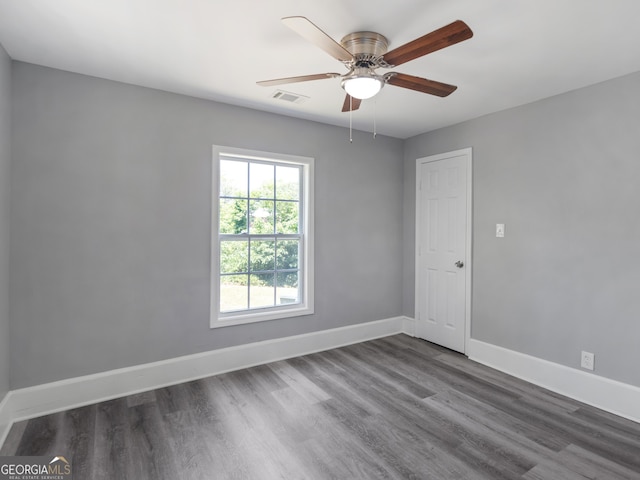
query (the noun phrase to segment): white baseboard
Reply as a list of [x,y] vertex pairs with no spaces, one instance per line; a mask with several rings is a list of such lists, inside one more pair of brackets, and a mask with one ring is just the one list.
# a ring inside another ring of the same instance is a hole
[[640,422],[640,388],[583,371],[548,361],[477,340],[471,339],[468,345],[467,354],[470,359],[514,376],[547,389],[636,422]]
[[7,407],[9,396],[8,392],[0,402],[0,448],[1,448],[8,433],[12,425],[13,420],[9,414],[9,408]]
[[357,343],[404,332],[404,316],[387,319],[283,338],[221,349],[115,370],[10,391],[0,405],[0,447],[4,441],[10,427],[13,422],[40,416],[107,400],[249,367]]
[[[357,343],[400,333],[415,336],[415,320],[407,317],[393,318],[216,350],[80,377],[10,391],[0,402],[0,446],[2,446],[13,422],[27,419],[137,393],[240,369]],[[640,388],[619,382],[476,340],[470,338],[466,354],[473,360],[545,388],[640,423]]]
[[403,325],[403,333],[412,337],[416,337],[416,323],[415,319],[407,317],[402,317]]

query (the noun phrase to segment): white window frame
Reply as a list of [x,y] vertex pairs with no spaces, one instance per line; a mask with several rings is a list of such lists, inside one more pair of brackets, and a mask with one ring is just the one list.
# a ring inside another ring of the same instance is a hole
[[[314,158],[229,147],[214,145],[212,161],[212,183],[211,250],[210,315],[210,327],[215,328],[314,314],[314,200]],[[302,206],[301,210],[302,220],[302,246],[303,250],[299,281],[301,302],[293,305],[279,305],[264,308],[225,313],[219,312],[220,272],[219,247],[220,243],[219,225],[220,157],[237,157],[243,159],[290,164],[302,167]]]

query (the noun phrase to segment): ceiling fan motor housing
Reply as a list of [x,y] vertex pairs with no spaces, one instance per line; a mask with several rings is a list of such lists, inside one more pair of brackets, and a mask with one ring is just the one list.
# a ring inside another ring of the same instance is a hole
[[364,67],[369,66],[374,68],[378,66],[382,56],[387,52],[388,46],[388,40],[383,35],[373,32],[366,31],[362,32],[354,32],[343,37],[340,44],[353,55],[355,59],[354,65]]

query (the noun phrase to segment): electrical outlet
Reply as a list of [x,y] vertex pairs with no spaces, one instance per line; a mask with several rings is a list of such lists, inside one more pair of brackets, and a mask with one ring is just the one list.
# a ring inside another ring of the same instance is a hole
[[594,370],[595,357],[593,353],[582,351],[581,354],[581,367],[585,369],[592,370]]

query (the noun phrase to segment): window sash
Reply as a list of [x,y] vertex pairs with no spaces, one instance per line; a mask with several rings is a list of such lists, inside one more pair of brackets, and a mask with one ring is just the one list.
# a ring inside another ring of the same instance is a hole
[[[305,299],[304,277],[301,266],[305,264],[304,259],[305,248],[304,241],[304,236],[300,234],[276,234],[272,235],[264,234],[258,234],[254,235],[248,234],[220,234],[218,244],[219,245],[218,252],[222,255],[222,246],[223,242],[247,242],[247,254],[246,269],[242,271],[222,272],[222,268],[219,268],[219,278],[234,276],[246,276],[249,280],[252,275],[269,274],[273,274],[276,281],[274,287],[274,298],[279,288],[277,284],[277,275],[280,273],[298,273],[297,300],[289,304],[288,308],[293,308],[297,305],[303,304]],[[255,240],[273,240],[275,244],[274,247],[274,264],[272,269],[262,270],[253,270],[251,266],[251,243]],[[297,268],[278,268],[277,260],[278,242],[287,240],[294,240],[298,242]],[[273,306],[251,307],[251,282],[247,281],[247,287],[249,300],[247,309],[227,310],[223,311],[221,303],[222,299],[221,292],[221,288],[222,282],[219,282],[218,289],[220,293],[218,304],[218,312],[221,318],[227,316],[231,316],[243,311],[250,312],[255,310],[281,308],[281,304],[274,302]],[[220,257],[220,265],[222,260]]]

